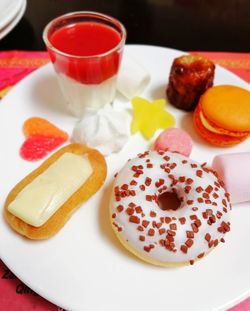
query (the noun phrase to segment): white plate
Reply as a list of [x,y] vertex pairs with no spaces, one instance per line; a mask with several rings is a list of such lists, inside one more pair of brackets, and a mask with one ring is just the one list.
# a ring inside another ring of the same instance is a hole
[[0,39],[1,39],[7,35],[18,23],[21,19],[25,12],[26,7],[27,3],[27,0],[21,0],[21,6],[19,10],[16,14],[14,18],[3,28],[0,31]]
[[[250,292],[250,228],[249,224],[250,214],[249,203],[234,207],[232,214],[232,230],[226,238],[226,243],[221,245],[205,258],[192,266],[171,269],[152,266],[141,261],[128,253],[117,240],[110,226],[108,208],[111,181],[115,172],[131,157],[147,148],[149,144],[142,139],[140,135],[134,135],[121,153],[107,158],[109,175],[103,188],[74,214],[62,230],[54,237],[47,241],[35,242],[26,240],[12,231],[1,217],[0,222],[1,233],[0,244],[0,257],[15,274],[35,291],[52,302],[69,310],[100,310],[104,311],[153,310],[223,310],[245,298]],[[0,161],[0,204],[3,205],[6,195],[16,183],[39,164],[26,162],[19,157],[18,152],[23,139],[22,124],[28,117],[35,116],[45,117],[70,133],[77,119],[66,114],[59,106],[63,100],[60,94],[53,70],[50,64],[33,73],[16,86],[3,100],[0,105],[0,140],[1,144]],[[174,58],[183,54],[179,51],[159,47],[141,46],[129,46],[125,48],[151,72],[151,82],[143,96],[150,99],[164,97],[170,67]],[[209,146],[200,139],[193,129],[191,113],[186,113],[169,106],[168,110],[176,116],[178,126],[186,130],[192,135],[194,142],[192,157],[197,160],[211,162],[214,155],[224,152],[237,152],[250,150],[250,140],[232,148],[222,149]],[[248,88],[248,84],[229,72],[217,67],[215,84],[232,84]]]
[[23,1],[21,0],[1,0],[0,3],[0,30],[3,28],[13,19],[20,9]]

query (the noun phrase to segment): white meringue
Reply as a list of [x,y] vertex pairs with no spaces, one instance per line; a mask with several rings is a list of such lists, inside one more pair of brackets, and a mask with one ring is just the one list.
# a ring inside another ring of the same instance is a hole
[[127,142],[130,135],[130,127],[131,117],[128,111],[124,109],[119,109],[115,108],[110,104],[106,104],[103,108],[95,109],[90,109],[86,110],[83,117],[79,123],[78,122],[73,131],[73,140],[79,143],[86,144],[88,147],[95,148],[101,152],[102,154],[106,156],[112,153],[119,152]]

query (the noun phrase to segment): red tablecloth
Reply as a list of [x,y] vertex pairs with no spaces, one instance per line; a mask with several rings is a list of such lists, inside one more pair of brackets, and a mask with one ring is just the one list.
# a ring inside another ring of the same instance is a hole
[[[28,311],[32,310],[41,311],[49,310],[50,311],[63,310],[42,298],[20,281],[15,276],[4,264],[0,259],[0,310],[17,311]],[[7,51],[5,52],[0,52],[0,99],[10,90],[10,88],[28,74],[42,65],[46,64],[49,60],[46,52]],[[216,63],[228,69],[238,75],[243,79],[250,83],[250,53],[236,53],[202,52],[191,52],[206,56]],[[230,309],[230,311],[250,311],[250,297],[236,306]]]

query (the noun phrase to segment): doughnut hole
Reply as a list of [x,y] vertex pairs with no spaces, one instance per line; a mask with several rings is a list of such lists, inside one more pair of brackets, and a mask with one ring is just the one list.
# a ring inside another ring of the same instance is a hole
[[173,210],[175,211],[181,207],[181,201],[176,192],[164,192],[158,196],[158,205],[161,210],[165,211],[169,210]]

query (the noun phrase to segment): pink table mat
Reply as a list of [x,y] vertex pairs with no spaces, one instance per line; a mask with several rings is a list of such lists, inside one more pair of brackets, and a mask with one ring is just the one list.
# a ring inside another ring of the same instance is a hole
[[[19,280],[4,264],[0,259],[0,310],[17,311],[43,311],[47,310],[49,311],[64,310],[59,307],[54,305],[41,297]],[[0,52],[0,98],[2,98],[11,88],[13,86],[27,75],[44,64],[48,63],[48,56],[46,52],[7,51],[5,52]],[[216,52],[190,52],[192,53],[199,54],[207,57],[215,63],[220,65],[226,68],[250,83],[250,53],[238,53]],[[227,311],[250,311],[250,296],[249,298]]]

